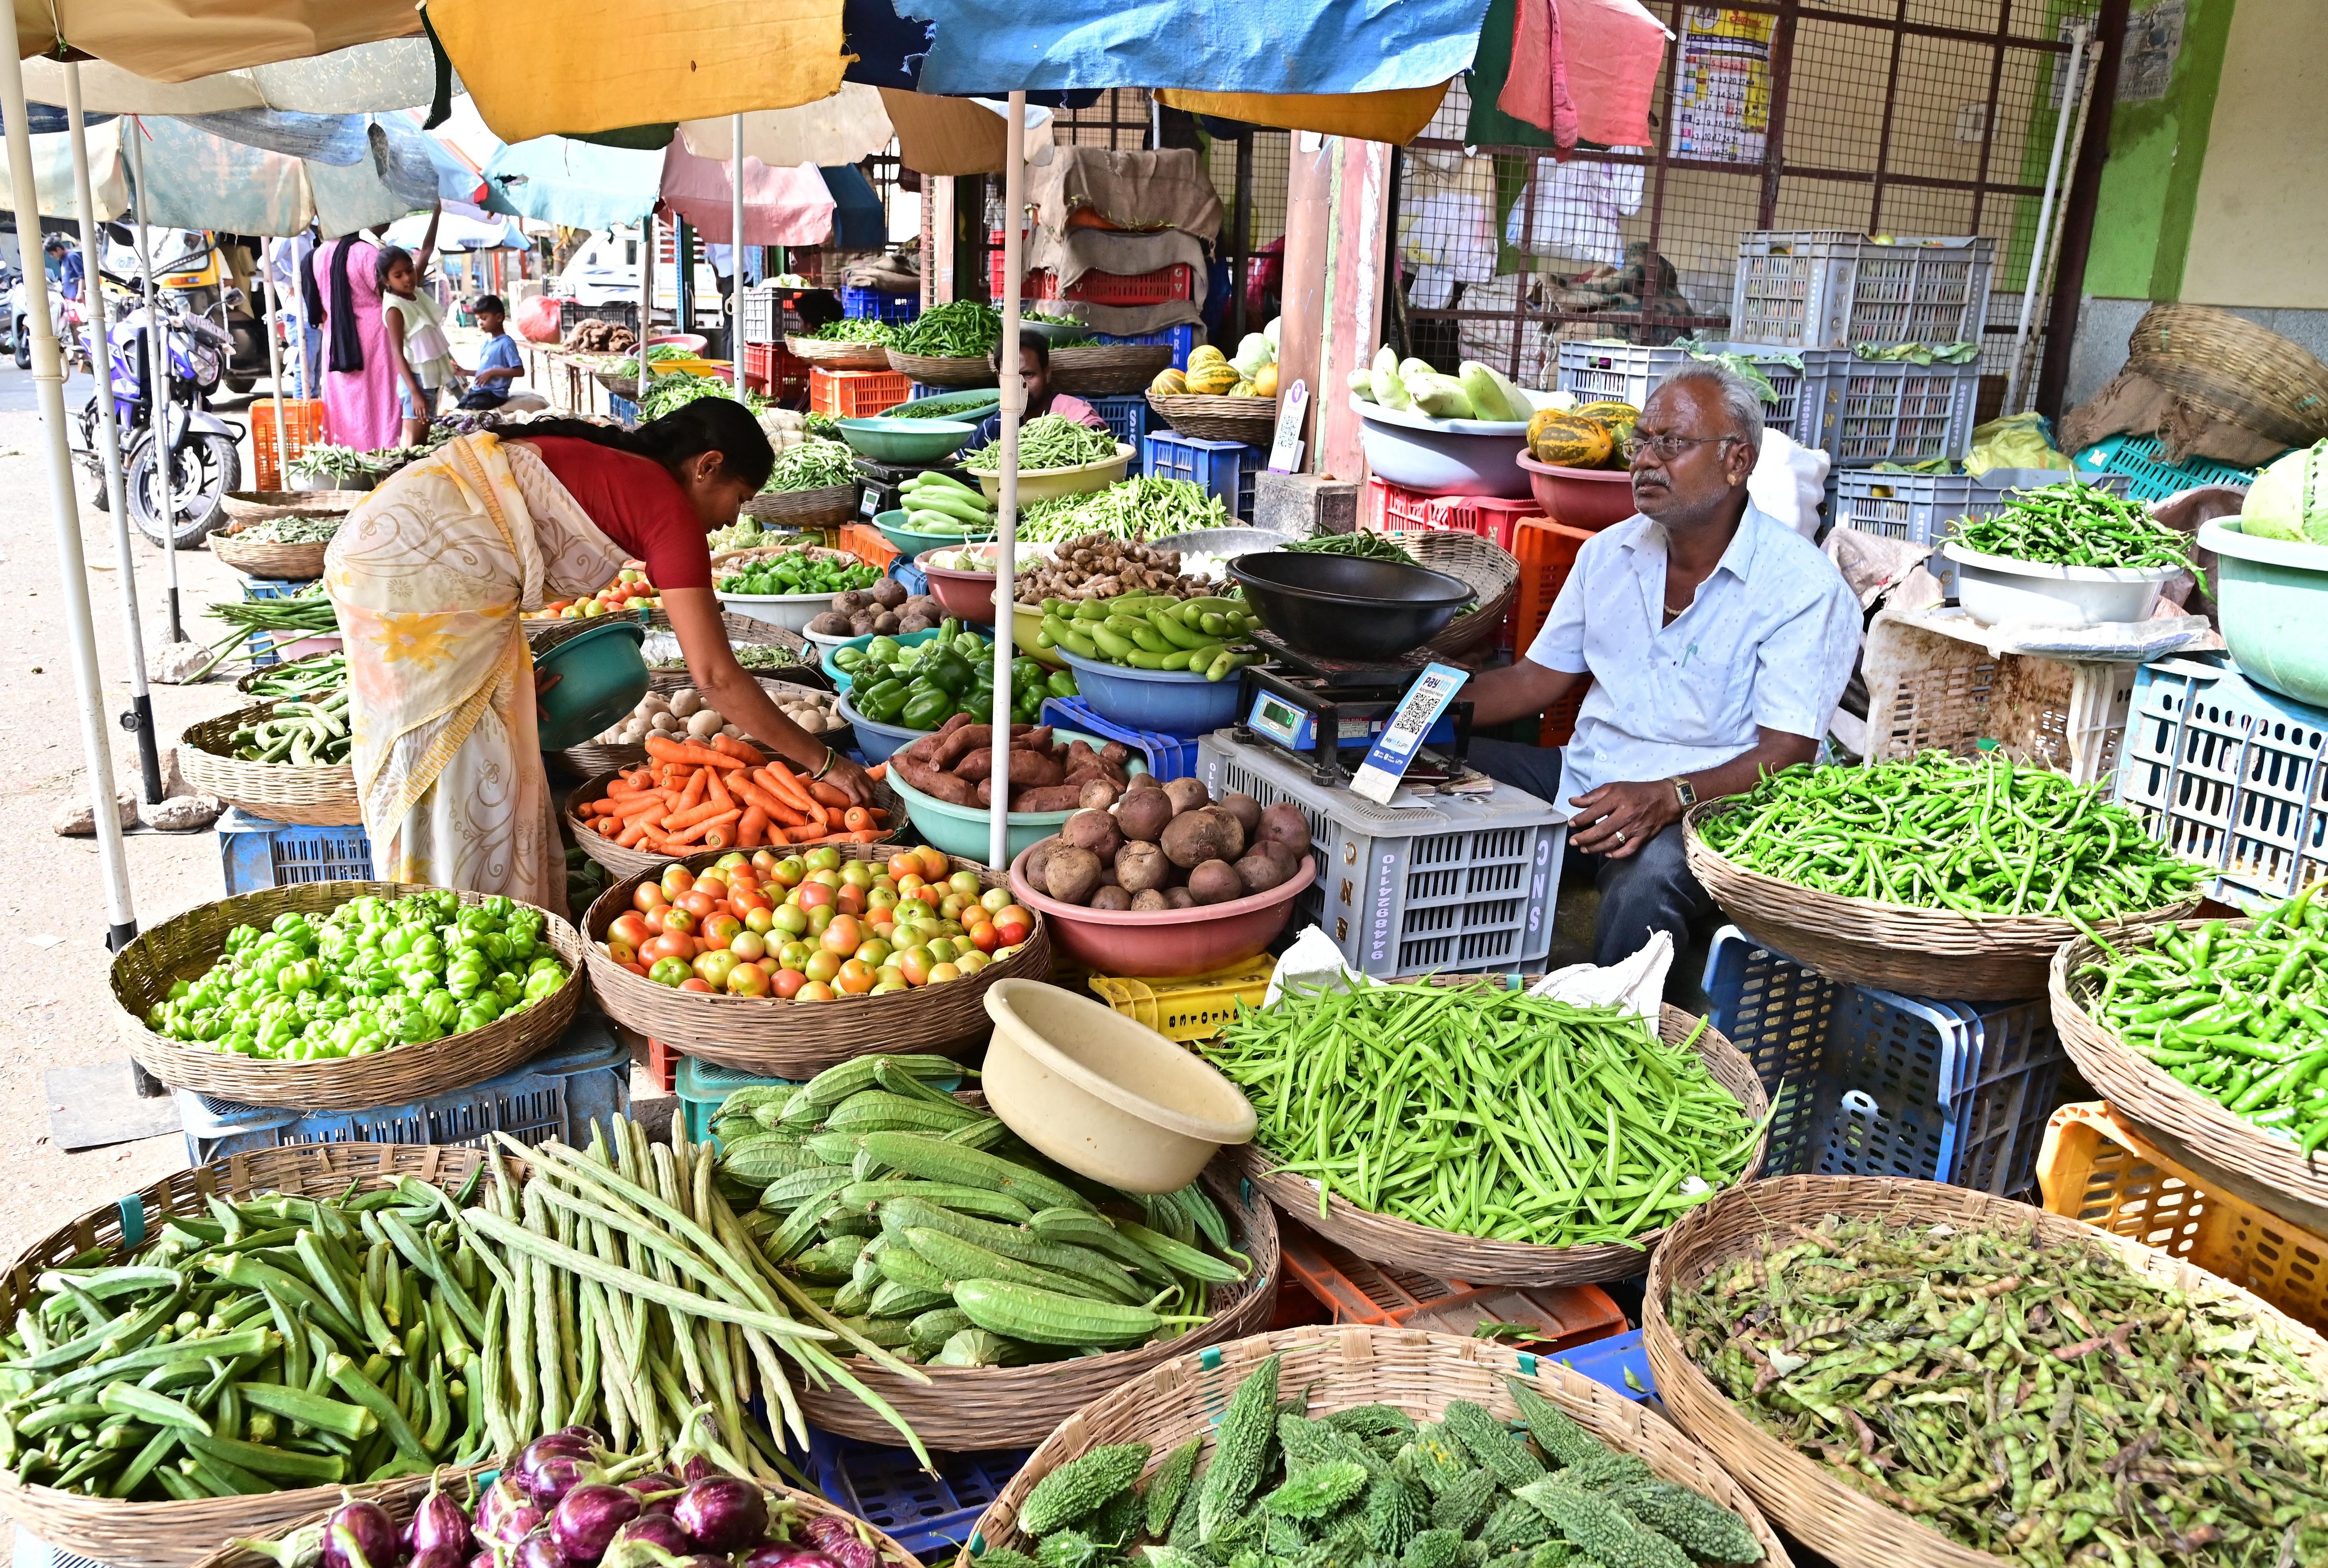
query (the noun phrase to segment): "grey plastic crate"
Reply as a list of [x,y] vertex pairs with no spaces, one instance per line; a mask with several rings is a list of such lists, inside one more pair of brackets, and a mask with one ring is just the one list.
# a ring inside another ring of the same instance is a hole
[[1946,343],[1982,341],[1992,277],[1995,243],[1989,237],[1899,237],[1883,243],[1859,233],[1751,231],[1741,235],[1729,330],[1738,340],[1799,348],[1848,348],[1856,344]]
[[[1663,378],[1698,357],[1682,347],[1565,341],[1558,345],[1556,390],[1575,393],[1580,400],[1615,399],[1640,408]],[[1821,416],[1818,401],[1803,399],[1805,373],[1783,359],[1804,358],[1790,348],[1770,348],[1741,342],[1708,342],[1699,344],[1700,353],[1737,352],[1757,361],[1777,395],[1762,404],[1767,427],[1783,431],[1803,445],[1816,446]]]
[[1522,792],[1500,784],[1491,796],[1436,798],[1425,808],[1394,810],[1375,805],[1343,789],[1319,786],[1297,766],[1263,746],[1241,744],[1225,729],[1200,739],[1197,774],[1215,796],[1241,790],[1267,805],[1287,802],[1300,809],[1310,826],[1319,873],[1296,902],[1297,923],[1317,924],[1337,943],[1351,967],[1375,978],[1439,972],[1515,972],[1547,954],[1565,837],[1564,812]]
[[774,288],[768,286],[745,287],[737,296],[737,313],[738,341],[749,344],[773,343],[781,340],[783,310]]
[[1979,364],[1930,364],[1860,359],[1849,350],[1806,348],[1796,352],[1804,362],[1801,409],[1794,427],[1781,427],[1805,445],[1821,448],[1837,465],[1910,465],[1942,459],[1960,461],[1970,447],[1980,382]]

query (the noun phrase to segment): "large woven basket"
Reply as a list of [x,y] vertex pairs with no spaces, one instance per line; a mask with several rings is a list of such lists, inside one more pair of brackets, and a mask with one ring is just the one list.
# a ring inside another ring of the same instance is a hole
[[903,352],[893,347],[886,350],[886,363],[890,370],[906,374],[915,382],[927,385],[971,388],[996,387],[999,375],[986,356],[966,357],[919,355]]
[[[2218,1188],[2314,1231],[2328,1232],[2328,1160],[2303,1158],[2294,1141],[2273,1135],[2180,1082],[2121,1039],[2085,1009],[2098,989],[2092,981],[2077,977],[2079,969],[2102,957],[2090,940],[2081,936],[2061,947],[2051,964],[2050,991],[2053,1018],[2064,1047],[2088,1083],[2172,1158]],[[2155,943],[2163,925],[2113,939],[2122,951],[2138,951]],[[2254,921],[2227,922],[2232,930],[2251,928]],[[2208,924],[2193,920],[2179,923],[2188,928]]]
[[1675,1292],[1694,1289],[1719,1265],[1751,1253],[1760,1236],[1839,1215],[1923,1224],[2032,1225],[2041,1242],[2084,1241],[2116,1253],[2140,1277],[2190,1295],[2229,1298],[2255,1320],[2271,1320],[2321,1377],[2328,1378],[2328,1342],[2260,1299],[2167,1253],[2065,1217],[1970,1189],[1895,1178],[1795,1175],[1723,1194],[1677,1225],[1652,1263],[1643,1310],[1643,1334],[1660,1400],[1684,1430],[1727,1468],[1779,1526],[1842,1568],[1993,1568],[2014,1560],[1974,1551],[1874,1498],[1762,1428],[1726,1396],[1685,1353],[1666,1308]]
[[351,763],[303,766],[247,761],[230,755],[230,737],[236,729],[269,717],[277,704],[269,701],[188,726],[180,737],[179,764],[188,784],[200,793],[217,797],[265,820],[312,826],[345,826],[361,822],[361,801]]
[[[1261,1189],[1290,1217],[1365,1259],[1439,1278],[1526,1286],[1566,1285],[1627,1277],[1641,1272],[1653,1251],[1670,1232],[1655,1230],[1637,1238],[1638,1244],[1608,1244],[1563,1248],[1456,1235],[1361,1208],[1337,1195],[1326,1195],[1326,1211],[1319,1212],[1320,1187],[1310,1178],[1284,1171],[1257,1142],[1223,1150],[1222,1157]],[[1768,1096],[1751,1064],[1710,1025],[1698,1033],[1694,1046],[1713,1078],[1738,1099],[1749,1120],[1759,1123],[1768,1113]],[[1671,1045],[1688,1039],[1699,1020],[1668,1004],[1661,1009],[1660,1037]],[[1767,1149],[1767,1135],[1755,1148],[1741,1177],[1741,1185],[1754,1181]],[[1442,977],[1437,983],[1502,986],[1503,977]]]
[[233,524],[243,525],[301,516],[313,517],[343,515],[371,495],[369,490],[342,491],[272,491],[230,492],[221,497],[221,507]]
[[[92,1498],[20,1482],[12,1472],[0,1471],[0,1507],[20,1527],[50,1548],[117,1568],[184,1568],[236,1538],[276,1533],[339,1502],[342,1488],[331,1486],[201,1501],[132,1502]],[[169,1216],[204,1216],[209,1197],[238,1198],[272,1191],[319,1197],[389,1187],[406,1175],[449,1189],[457,1188],[482,1157],[472,1148],[364,1143],[305,1143],[238,1154],[221,1161],[173,1174],[136,1195],[149,1235]],[[124,1255],[123,1201],[92,1210],[27,1247],[0,1283],[0,1311],[13,1321],[39,1273],[94,1249]],[[406,1479],[346,1488],[358,1496],[388,1500],[426,1482]]]
[[1706,1451],[1641,1405],[1549,1359],[1489,1341],[1402,1328],[1342,1325],[1302,1327],[1244,1338],[1214,1351],[1180,1356],[1069,1416],[1042,1444],[978,1521],[972,1543],[987,1552],[1001,1546],[1033,1552],[1016,1523],[1028,1495],[1040,1479],[1100,1445],[1145,1441],[1156,1465],[1193,1436],[1207,1440],[1202,1460],[1209,1463],[1217,1442],[1217,1424],[1236,1386],[1270,1355],[1279,1355],[1278,1391],[1316,1416],[1375,1402],[1391,1405],[1416,1419],[1438,1419],[1457,1398],[1475,1403],[1507,1421],[1518,1415],[1505,1380],[1521,1377],[1613,1450],[1638,1456],[1658,1477],[1691,1488],[1739,1515],[1762,1545],[1765,1568],[1790,1568],[1791,1559],[1751,1497]]
[[[216,962],[229,932],[239,924],[264,927],[286,912],[320,915],[361,895],[389,898],[433,890],[419,885],[354,880],[284,885],[202,905],[147,929],[116,955],[108,972],[118,1024],[133,1056],[164,1084],[251,1105],[315,1112],[345,1112],[411,1103],[497,1076],[557,1042],[570,1022],[584,992],[583,944],[572,925],[549,915],[545,934],[568,971],[568,981],[551,995],[477,1029],[354,1057],[297,1062],[261,1059],[171,1039],[149,1029],[143,1020],[175,981],[195,981]],[[486,896],[461,890],[462,903],[481,903]]]
[[1197,438],[1240,442],[1267,448],[1273,440],[1277,408],[1273,399],[1190,394],[1159,394],[1150,391],[1146,396],[1150,408],[1176,431]]
[[[1074,1412],[1156,1367],[1195,1350],[1266,1331],[1275,1310],[1280,1263],[1278,1227],[1270,1205],[1216,1167],[1203,1179],[1229,1221],[1233,1238],[1256,1265],[1251,1278],[1235,1286],[1216,1286],[1211,1292],[1210,1320],[1175,1338],[1132,1349],[1018,1367],[921,1367],[927,1382],[913,1381],[870,1364],[850,1368],[864,1383],[889,1402],[929,1446],[942,1450],[969,1451],[1037,1445]],[[863,1441],[887,1442],[892,1431],[856,1396],[838,1388],[799,1389],[802,1409],[814,1425]]]
[[831,371],[887,371],[890,368],[885,345],[876,343],[821,340],[793,333],[786,338],[785,345],[793,355]]
[[765,521],[777,521],[802,528],[821,527],[854,519],[859,511],[859,486],[855,482],[805,491],[761,493],[747,499],[741,508],[742,513]]
[[1173,352],[1169,344],[1115,344],[1050,350],[1049,382],[1056,390],[1075,395],[1118,395],[1142,390],[1157,374],[1172,364]]
[[1516,597],[1520,569],[1517,559],[1490,540],[1464,531],[1440,530],[1400,535],[1399,542],[1424,567],[1456,577],[1475,590],[1478,601],[1425,644],[1435,653],[1459,658],[1495,638]]
[[283,543],[268,541],[246,541],[227,534],[212,533],[206,540],[213,557],[245,576],[276,581],[307,581],[322,577],[326,543]]
[[[1004,978],[1047,979],[1051,962],[1048,933],[1038,914],[1028,939],[1014,955],[954,981],[881,995],[861,995],[813,1004],[690,992],[662,986],[624,970],[605,953],[602,944],[614,917],[631,907],[643,872],[614,883],[593,903],[584,921],[584,948],[595,992],[608,1017],[685,1055],[750,1074],[801,1081],[840,1062],[870,1054],[925,1052],[954,1056],[984,1041],[992,1028],[981,999],[994,981]],[[987,888],[1007,887],[1007,878],[965,859],[950,858],[949,871],[974,871]],[[845,859],[886,861],[891,851],[886,845],[837,845]],[[684,864],[699,871],[719,858],[717,852],[690,857]]]
[[[2069,921],[2042,916],[1975,915],[1824,893],[1743,868],[1705,844],[1702,826],[1717,814],[1742,808],[1735,798],[1694,806],[1684,817],[1687,866],[1722,911],[1758,943],[1835,981],[1909,994],[1974,1000],[2014,1000],[2042,995],[2054,953],[2079,933]],[[2113,937],[2187,915],[2197,906],[2196,896],[2172,906],[2099,925],[2098,929]]]
[[[603,798],[610,783],[621,771],[639,765],[634,761],[597,771],[568,796],[563,811],[577,844],[587,857],[618,876],[627,877],[657,872],[675,857],[621,845],[599,832],[577,813],[580,806]],[[874,780],[874,804],[888,812],[887,823],[878,843],[885,846],[895,842],[908,819],[905,808],[886,780]],[[643,746],[636,748],[644,761]],[[617,751],[627,748],[608,747],[600,749]]]
[[2328,433],[2328,368],[2289,339],[2225,311],[2198,305],[2164,303],[2150,306],[2129,337],[2127,368],[2175,393],[2195,411],[2293,446],[2308,446]]

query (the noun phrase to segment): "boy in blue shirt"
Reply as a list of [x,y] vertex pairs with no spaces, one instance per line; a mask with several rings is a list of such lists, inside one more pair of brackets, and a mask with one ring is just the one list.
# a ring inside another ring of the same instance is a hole
[[[511,402],[510,383],[525,372],[515,342],[505,333],[506,305],[499,296],[486,295],[474,301],[471,311],[486,339],[478,361],[474,388],[457,405],[464,409],[501,409]],[[531,406],[542,406],[538,399]]]

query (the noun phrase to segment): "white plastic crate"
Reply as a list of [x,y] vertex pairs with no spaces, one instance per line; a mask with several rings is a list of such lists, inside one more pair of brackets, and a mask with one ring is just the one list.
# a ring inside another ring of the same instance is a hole
[[1970,447],[1980,382],[1978,363],[1920,365],[1907,361],[1863,360],[1845,349],[1802,349],[1804,408],[1797,422],[1807,434],[1796,438],[1826,452],[1835,465],[1918,464],[1940,459],[1961,461]]
[[1296,901],[1297,924],[1316,924],[1336,942],[1351,967],[1376,978],[1441,972],[1515,972],[1547,954],[1565,837],[1564,812],[1522,792],[1500,784],[1491,796],[1434,798],[1427,807],[1393,810],[1311,781],[1306,771],[1263,746],[1241,744],[1224,729],[1200,739],[1197,774],[1214,795],[1242,790],[1266,805],[1290,802],[1310,821],[1319,876]]
[[1783,232],[1752,231],[1741,234],[1729,331],[1741,341],[1802,348],[1847,348],[1860,344],[1980,343],[1985,327],[1995,245],[1989,237],[1899,237],[1882,243],[1863,234],[1837,231]]
[[[1589,342],[1562,342],[1558,346],[1556,390],[1574,393],[1580,400],[1615,399],[1639,408],[1665,377],[1697,358],[1690,351],[1672,346],[1650,346]],[[1765,423],[1807,446],[1816,446],[1820,418],[1816,401],[1806,406],[1802,395],[1805,372],[1780,358],[1804,358],[1788,348],[1769,349],[1745,343],[1711,342],[1699,344],[1702,353],[1737,352],[1755,361],[1772,386],[1776,398],[1763,401]]]

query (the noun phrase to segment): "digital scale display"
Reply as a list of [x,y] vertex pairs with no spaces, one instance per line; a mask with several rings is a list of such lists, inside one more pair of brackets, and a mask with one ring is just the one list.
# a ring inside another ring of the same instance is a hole
[[[1317,715],[1274,693],[1264,690],[1256,696],[1246,727],[1278,744],[1296,751],[1314,750],[1317,740]],[[1379,718],[1341,718],[1338,723],[1338,747],[1366,749],[1383,732],[1389,716]],[[1442,717],[1432,728],[1428,738],[1432,743],[1450,744],[1453,738],[1452,721]]]

